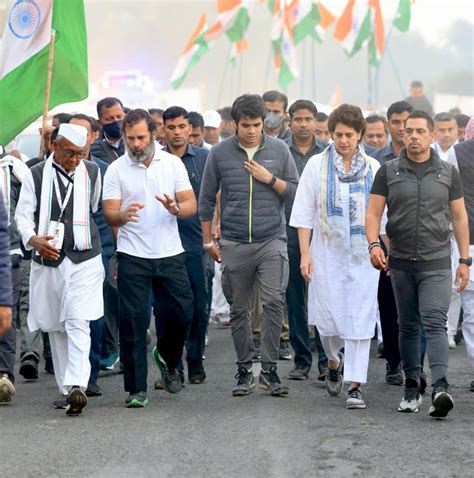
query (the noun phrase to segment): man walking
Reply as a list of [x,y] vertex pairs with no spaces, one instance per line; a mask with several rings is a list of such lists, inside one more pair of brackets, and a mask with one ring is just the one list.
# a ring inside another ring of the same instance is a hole
[[89,354],[90,350],[90,334],[89,321],[99,319],[103,314],[102,282],[104,275],[99,234],[92,215],[97,208],[100,195],[100,175],[97,165],[84,160],[87,131],[82,125],[62,124],[53,145],[53,153],[48,159],[29,170],[24,179],[15,218],[26,249],[34,249],[30,280],[30,308],[28,316],[28,325],[32,331],[40,329],[49,334],[56,381],[61,394],[67,396],[66,401],[59,404],[58,408],[65,407],[68,415],[79,415],[88,402],[85,394],[90,374]]
[[[288,261],[285,226],[285,201],[294,197],[298,176],[297,170],[287,146],[279,140],[267,136],[262,132],[266,111],[262,98],[257,95],[243,95],[235,100],[232,109],[232,116],[236,125],[236,135],[224,140],[212,148],[207,161],[201,188],[199,211],[202,226],[204,247],[215,260],[220,261],[222,251],[222,280],[224,293],[231,306],[231,325],[238,366],[237,383],[233,390],[234,397],[248,394],[256,387],[251,369],[254,350],[251,334],[250,315],[253,287],[257,285],[263,310],[261,354],[262,371],[259,378],[259,387],[277,396],[288,394],[288,388],[282,385],[277,373],[278,348],[283,316],[285,292],[288,280]],[[221,235],[220,248],[212,241],[211,224],[216,203],[216,193],[221,187]]]
[[[427,347],[432,379],[432,405],[429,412],[430,416],[437,418],[445,417],[454,406],[452,398],[448,392],[447,372],[448,362],[448,343],[446,324],[451,292],[451,241],[450,222],[452,226],[461,257],[456,275],[456,282],[462,291],[469,281],[469,267],[472,261],[469,255],[469,230],[460,177],[454,166],[440,159],[438,155],[430,146],[434,138],[434,122],[427,113],[415,110],[408,117],[405,123],[404,148],[397,159],[384,163],[376,175],[371,192],[366,219],[366,231],[372,265],[379,270],[389,267],[398,311],[400,334],[400,352],[405,374],[405,393],[398,410],[402,412],[417,412],[422,400],[419,390],[420,382],[420,321],[427,335]],[[390,260],[389,265],[379,242],[380,222],[386,204],[388,209],[387,235],[390,241]]]
[[185,166],[179,159],[162,150],[153,137],[155,126],[153,120],[144,109],[132,110],[125,116],[123,126],[126,153],[110,165],[104,179],[103,202],[104,217],[111,227],[119,228],[117,237],[118,287],[120,307],[119,333],[120,341],[120,354],[123,365],[125,391],[130,392],[125,405],[130,408],[140,408],[147,405],[147,354],[146,338],[150,317],[151,291],[159,314],[156,324],[156,330],[162,330],[153,353],[153,359],[160,369],[163,387],[170,393],[178,393],[183,386],[177,368],[181,358],[188,326],[192,316],[192,294],[185,265],[185,256],[178,230],[177,218],[187,218],[196,214],[196,201]]

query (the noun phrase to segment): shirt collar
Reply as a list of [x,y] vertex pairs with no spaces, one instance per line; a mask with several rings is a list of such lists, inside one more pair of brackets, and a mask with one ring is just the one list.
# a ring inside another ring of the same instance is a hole
[[[196,154],[196,153],[193,146],[189,143],[188,142],[186,150],[182,157],[189,155],[191,156],[195,156]],[[170,152],[168,146],[166,146],[162,149],[165,151],[171,154],[174,154]]]

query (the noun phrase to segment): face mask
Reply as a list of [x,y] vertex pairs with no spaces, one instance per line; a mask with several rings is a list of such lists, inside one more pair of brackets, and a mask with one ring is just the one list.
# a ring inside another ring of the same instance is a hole
[[120,139],[122,135],[122,130],[121,132],[123,122],[122,120],[118,120],[108,124],[102,125],[103,130],[107,137],[111,138],[112,139]]
[[282,123],[282,119],[280,116],[273,112],[268,112],[266,116],[264,121],[264,125],[266,130],[275,130],[281,128]]

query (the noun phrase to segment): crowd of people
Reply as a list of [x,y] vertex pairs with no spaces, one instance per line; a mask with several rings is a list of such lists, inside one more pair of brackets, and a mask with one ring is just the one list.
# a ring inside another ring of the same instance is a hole
[[428,384],[423,368],[425,351],[428,355],[432,388],[430,417],[444,418],[454,406],[447,378],[449,348],[455,348],[460,318],[470,364],[474,366],[474,283],[468,279],[474,243],[474,119],[463,114],[434,113],[418,82],[412,82],[410,97],[390,105],[386,113],[364,115],[356,105],[342,104],[326,116],[307,98],[289,104],[286,95],[277,91],[241,95],[230,107],[198,113],[174,105],[166,109],[127,109],[119,98],[107,97],[97,102],[97,119],[80,113],[54,115],[51,127],[42,131],[42,155],[25,162],[19,151],[1,149],[0,166],[0,276],[0,402],[10,402],[15,393],[14,368],[19,330],[19,374],[27,380],[38,380],[41,348],[47,373],[54,374],[60,396],[52,403],[68,415],[80,415],[90,397],[103,394],[98,381],[100,370],[123,370],[126,408],[142,408],[148,404],[147,385],[151,317],[155,321],[156,339],[150,356],[160,373],[154,387],[178,394],[186,380],[197,386],[206,380],[204,357],[209,321],[229,325],[238,363],[232,396],[247,396],[257,386],[251,364],[261,362],[258,387],[273,396],[288,396],[290,387],[278,375],[278,360],[295,360],[287,380],[307,380],[316,350],[318,376],[331,396],[339,396],[348,382],[346,409],[366,409],[362,386],[367,380],[371,339],[378,333],[381,354],[386,358],[386,383],[405,387],[398,411],[417,412]]

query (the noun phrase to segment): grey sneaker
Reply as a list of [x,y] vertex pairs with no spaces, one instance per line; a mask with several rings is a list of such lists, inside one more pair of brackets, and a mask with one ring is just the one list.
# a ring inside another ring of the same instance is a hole
[[289,341],[285,340],[281,340],[280,342],[279,349],[279,360],[290,360],[292,359],[292,355],[289,344]]
[[308,378],[310,367],[306,366],[299,365],[295,365],[295,367],[290,371],[288,375],[288,379],[295,380],[304,380]]
[[344,364],[344,356],[341,351],[338,354],[340,362],[338,368],[334,369],[328,368],[328,373],[325,381],[326,389],[330,395],[335,397],[341,395],[343,388],[343,380],[342,375]]
[[128,408],[144,408],[148,403],[146,392],[142,391],[134,394],[130,393],[127,399],[126,398],[125,406]]
[[255,382],[252,370],[248,370],[244,367],[240,367],[235,377],[237,380],[237,385],[233,388],[232,392],[233,396],[243,396],[247,395],[251,393],[255,387]]
[[15,388],[13,384],[10,380],[7,374],[3,374],[0,378],[0,403],[3,402],[11,402],[12,398],[15,393]]
[[366,405],[363,399],[362,400],[362,395],[360,389],[358,388],[354,388],[348,391],[348,397],[346,401],[346,408],[349,409],[366,409]]
[[442,390],[433,392],[432,399],[432,404],[429,410],[429,416],[436,418],[445,418],[448,414],[454,407],[454,402],[450,394],[446,390]]
[[290,389],[286,386],[282,385],[280,379],[278,375],[276,366],[272,366],[268,371],[262,370],[259,376],[259,388],[262,390],[269,391],[272,396],[279,396],[288,395]]
[[419,407],[422,403],[422,397],[417,388],[405,388],[404,396],[398,407],[398,411],[404,413],[416,413],[419,411]]
[[387,362],[386,367],[386,383],[391,385],[402,386],[404,382],[402,370],[401,370],[400,366],[395,367],[391,367]]

